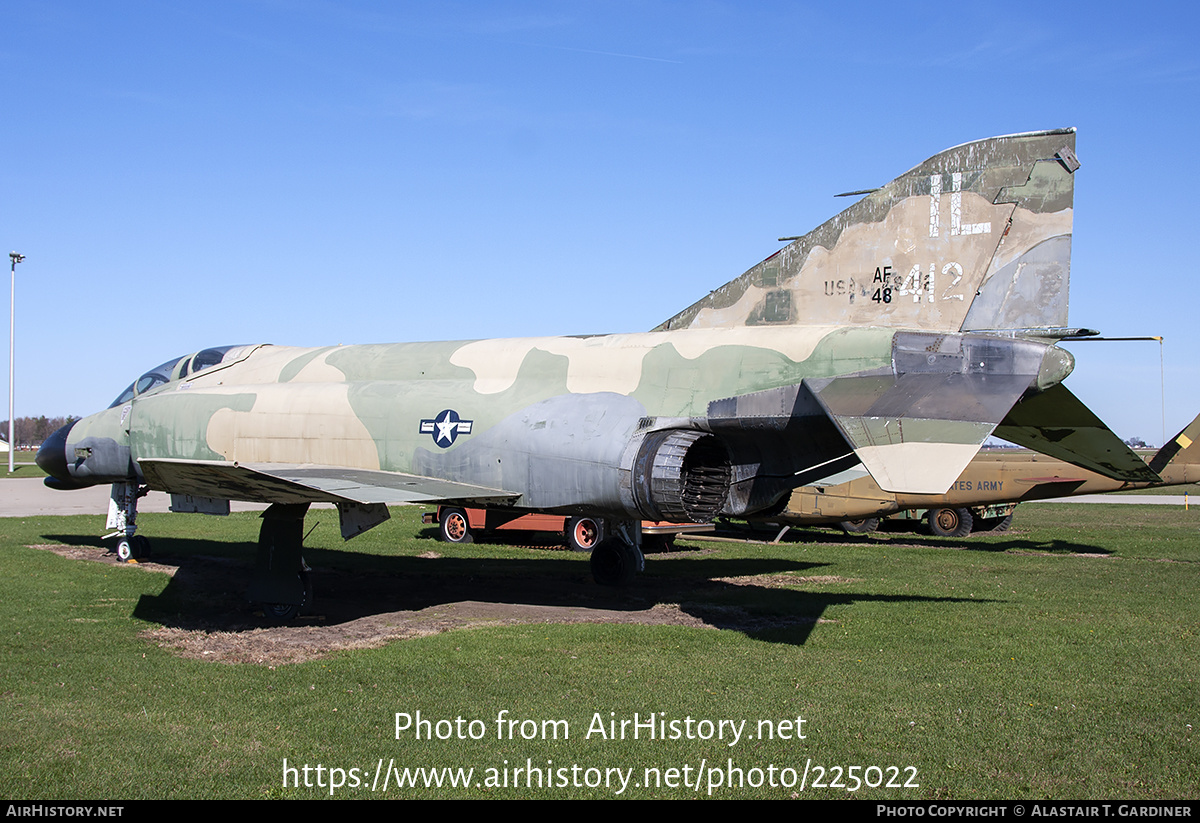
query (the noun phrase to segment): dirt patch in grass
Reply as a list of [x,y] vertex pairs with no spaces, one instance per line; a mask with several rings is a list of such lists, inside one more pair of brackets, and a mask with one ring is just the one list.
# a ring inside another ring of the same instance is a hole
[[169,648],[186,657],[230,663],[254,663],[274,666],[313,659],[338,650],[380,647],[390,642],[462,629],[530,623],[639,623],[651,625],[672,624],[705,627],[704,621],[682,612],[677,606],[657,605],[642,611],[626,613],[595,609],[463,601],[408,611],[404,610],[362,617],[344,623],[330,624],[319,616],[300,619],[295,625],[226,631],[205,631],[166,627],[145,631],[142,636],[162,647]]
[[120,560],[114,551],[104,551],[85,546],[70,546],[55,544],[38,544],[27,547],[34,549],[45,550],[66,558],[86,560],[117,566],[137,565],[148,571],[158,572],[173,576],[178,566],[156,563],[148,560],[139,562],[129,563]]
[[380,562],[396,568],[374,573],[355,573],[317,567],[312,571],[315,599],[307,613],[289,625],[274,626],[243,597],[252,566],[249,561],[193,555],[177,561],[164,557],[129,565],[98,548],[55,545],[32,546],[66,557],[166,574],[172,578],[160,595],[142,597],[133,615],[160,625],[142,633],[148,641],[186,657],[228,663],[279,665],[313,659],[339,650],[378,647],[394,641],[471,628],[536,623],[611,623],[732,629],[750,632],[816,623],[816,617],[803,614],[779,616],[756,614],[735,605],[713,605],[711,598],[733,587],[773,588],[805,582],[841,582],[840,578],[803,578],[783,574],[724,579],[639,580],[625,590],[597,587],[585,562],[530,575],[506,560],[480,560],[478,573],[419,573],[410,567],[442,561],[437,552]]
[[740,586],[750,586],[770,588],[783,588],[800,585],[825,585],[841,583],[855,583],[862,582],[862,578],[851,578],[833,575],[801,576],[781,573],[746,576],[717,578],[717,582]]

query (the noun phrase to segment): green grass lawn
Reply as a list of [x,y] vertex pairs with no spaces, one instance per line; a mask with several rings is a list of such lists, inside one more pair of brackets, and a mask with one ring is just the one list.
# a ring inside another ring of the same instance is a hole
[[[176,576],[64,557],[30,546],[64,543],[100,554],[102,518],[44,517],[0,520],[0,564],[7,594],[0,606],[0,794],[11,799],[252,798],[329,796],[330,768],[340,797],[614,797],[654,797],[1077,798],[1178,798],[1199,794],[1200,511],[1153,506],[1025,504],[1010,533],[958,541],[899,534],[852,538],[814,530],[781,545],[683,541],[691,550],[648,559],[646,572],[626,593],[599,593],[613,613],[668,607],[695,625],[515,623],[446,631],[285,665],[232,664],[185,658],[142,632],[189,625],[198,595],[186,572],[201,556],[229,564],[228,591],[241,591],[259,525],[256,516],[142,515],[142,531],[181,568]],[[439,609],[438,585],[460,581],[472,597],[520,603],[519,584],[565,587],[558,607],[592,606],[585,555],[488,543],[454,547],[435,542],[414,509],[393,509],[393,520],[343,545],[332,512],[311,512],[307,542],[319,607],[324,573],[378,588],[415,578],[430,591],[409,607]],[[398,769],[473,769],[469,787],[415,787],[371,786],[380,764]],[[666,731],[668,739],[619,731],[636,717]],[[222,642],[258,642],[279,629],[241,628]],[[306,764],[311,788],[285,786],[284,759],[302,784]],[[432,723],[396,734],[396,714]],[[284,631],[302,644],[312,621]],[[530,764],[551,782],[538,789]]]
[[0,471],[0,478],[30,478],[45,477],[46,473],[32,461],[34,453],[20,452],[14,462],[14,469],[12,473],[7,472],[7,454],[0,454],[0,463],[2,467]]

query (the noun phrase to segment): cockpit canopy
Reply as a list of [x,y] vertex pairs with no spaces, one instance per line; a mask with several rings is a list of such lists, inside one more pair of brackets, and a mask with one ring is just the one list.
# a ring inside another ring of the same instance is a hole
[[238,345],[204,349],[199,352],[174,358],[146,372],[123,391],[108,408],[112,408],[128,402],[158,386],[174,380],[188,377],[200,371],[222,363],[238,359],[247,347]]

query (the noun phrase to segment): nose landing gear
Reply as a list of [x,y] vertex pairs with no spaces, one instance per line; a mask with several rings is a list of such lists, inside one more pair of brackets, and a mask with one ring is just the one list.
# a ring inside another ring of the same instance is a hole
[[146,537],[136,534],[137,501],[149,492],[149,486],[140,486],[135,480],[113,483],[106,528],[115,530],[103,538],[119,537],[115,549],[119,559],[125,562],[135,561],[149,557],[151,550],[150,542]]

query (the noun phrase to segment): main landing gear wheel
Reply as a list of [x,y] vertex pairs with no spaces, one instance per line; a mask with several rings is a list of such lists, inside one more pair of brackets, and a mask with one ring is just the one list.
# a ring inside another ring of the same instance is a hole
[[964,537],[971,533],[974,517],[968,508],[943,508],[929,510],[928,519],[930,532],[934,535],[942,537]]
[[567,547],[574,551],[581,552],[592,551],[595,546],[605,538],[605,530],[603,521],[596,518],[583,516],[569,518],[565,532]]
[[295,620],[312,601],[312,585],[306,570],[302,570],[297,574],[303,587],[303,602],[298,604],[286,603],[260,603],[265,618],[270,624],[280,625]]
[[880,521],[878,518],[866,518],[855,520],[845,520],[840,522],[839,526],[845,534],[866,534],[875,532],[878,528]]
[[273,624],[281,624],[294,619],[313,605],[312,588],[308,575],[309,569],[303,559],[302,550],[304,518],[309,504],[286,504],[274,503],[263,512],[255,568],[247,593],[247,599],[261,609],[266,621]]
[[595,583],[607,586],[625,586],[632,582],[639,570],[639,550],[618,537],[609,537],[596,544],[592,551],[590,564]]
[[450,543],[462,544],[473,543],[473,538],[470,529],[469,521],[465,510],[458,508],[447,508],[440,511],[439,522],[440,536],[443,541]]

